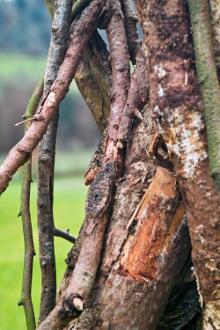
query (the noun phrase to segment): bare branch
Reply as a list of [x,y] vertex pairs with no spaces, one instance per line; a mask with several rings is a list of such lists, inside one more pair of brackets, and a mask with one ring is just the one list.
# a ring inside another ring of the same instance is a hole
[[81,57],[81,55],[89,39],[99,23],[98,17],[101,16],[103,9],[103,0],[95,0],[84,10],[79,20],[73,23],[73,32],[71,33],[70,42],[65,58],[58,72],[57,77],[51,88],[51,90],[47,97],[43,101],[40,106],[38,114],[34,116],[35,119],[22,139],[10,151],[0,168],[0,193],[2,193],[7,187],[13,175],[22,164],[29,158],[32,151],[38,144],[45,132],[50,121],[54,116],[61,101],[67,92],[69,86],[75,74],[76,69]]

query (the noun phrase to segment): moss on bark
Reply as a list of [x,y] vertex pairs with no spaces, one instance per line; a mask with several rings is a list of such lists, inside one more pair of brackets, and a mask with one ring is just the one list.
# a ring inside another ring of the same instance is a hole
[[196,1],[190,0],[189,4],[191,19],[196,60],[196,65],[200,88],[204,104],[205,114],[205,120],[206,124],[208,141],[209,163],[211,174],[216,184],[218,191],[220,191],[220,117],[220,92],[218,79],[217,75],[215,59],[212,41],[212,36],[209,4],[207,0],[200,0]]

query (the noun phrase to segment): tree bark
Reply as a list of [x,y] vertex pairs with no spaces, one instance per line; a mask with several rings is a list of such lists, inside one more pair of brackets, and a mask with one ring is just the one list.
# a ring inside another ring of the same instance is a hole
[[[197,27],[204,22],[206,10],[200,12],[197,6],[206,0],[190,1],[191,20],[187,1],[173,0],[136,0],[144,37],[139,50],[135,15],[132,11],[131,1],[117,0],[107,1],[93,0],[86,7],[87,1],[83,0],[75,3],[75,8],[85,9],[75,19],[66,56],[58,72],[57,77],[41,104],[41,108],[20,144],[14,147],[0,170],[0,192],[5,189],[11,176],[24,161],[45,132],[78,67],[76,81],[88,104],[103,135],[98,149],[85,176],[86,184],[90,184],[86,205],[85,220],[78,238],[68,257],[67,268],[54,308],[39,326],[39,330],[80,329],[153,330],[157,328],[175,284],[180,284],[188,268],[192,244],[193,269],[203,310],[202,327],[207,330],[220,328],[219,315],[219,276],[218,235],[220,211],[219,195],[209,172],[208,147],[206,132],[209,128],[208,117],[204,120],[203,109],[209,112],[213,107],[208,108],[210,95],[214,96],[214,111],[218,115],[219,88],[215,69],[215,58],[210,47],[201,53]],[[99,25],[106,28],[109,45],[109,61],[107,51],[98,35],[92,33]],[[206,73],[206,81],[199,80],[203,73],[203,59],[207,63],[211,57],[211,71]],[[187,319],[192,320],[197,313],[193,310],[188,313]],[[208,32],[204,26],[208,43],[211,34],[211,26]],[[137,65],[132,73],[129,58]],[[214,86],[215,94],[207,93],[207,85],[212,91]],[[217,136],[216,123],[212,121],[215,129],[212,133]],[[194,53],[191,26],[193,30],[195,49]],[[214,28],[216,28],[216,16],[213,16]],[[198,301],[198,297],[193,289],[194,298]],[[215,84],[208,86],[214,77]],[[103,21],[96,20],[97,14]],[[101,46],[103,54],[97,49]]]
[[[90,298],[80,316],[69,324],[68,329],[154,329],[158,323],[173,285],[179,277],[190,250],[190,244],[188,232],[184,216],[184,208],[180,200],[177,190],[175,175],[167,169],[160,167],[156,168],[148,154],[155,136],[155,127],[149,119],[149,115],[146,111],[144,121],[138,125],[132,133],[133,137],[128,149],[125,166],[125,173],[117,190],[112,215],[109,221],[110,225],[105,236],[105,243],[100,267]],[[69,286],[67,278],[64,286]]]
[[[54,220],[53,211],[54,189],[54,175],[55,159],[56,139],[59,115],[58,110],[54,117],[50,123],[39,147],[38,166],[38,220],[39,242],[41,277],[42,288],[41,295],[40,313],[39,320],[42,322],[54,307],[56,299],[56,267],[54,245]],[[53,14],[53,21],[51,31],[51,40],[48,53],[48,57],[44,80],[44,90],[43,97],[47,96],[56,78],[60,66],[65,56],[68,44],[69,31],[71,20],[72,0],[66,1],[57,1]]]
[[167,144],[169,152],[175,163],[181,190],[187,212],[189,226],[193,249],[192,253],[195,270],[198,280],[198,287],[204,312],[204,329],[219,329],[219,269],[218,240],[220,209],[219,196],[209,172],[205,126],[203,115],[203,104],[201,98],[196,74],[195,63],[187,3],[176,0],[170,0],[165,2],[148,1],[147,6],[144,1],[138,1],[142,22],[150,22],[145,27],[145,33],[149,49],[149,58],[151,70],[150,75],[150,106],[155,115],[160,133],[164,138]]

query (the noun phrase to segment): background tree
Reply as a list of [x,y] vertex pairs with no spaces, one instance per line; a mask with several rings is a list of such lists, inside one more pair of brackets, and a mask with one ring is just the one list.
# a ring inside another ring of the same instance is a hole
[[[52,34],[44,83],[44,92],[38,88],[31,100],[31,110],[22,122],[29,126],[20,142],[13,147],[0,168],[0,192],[5,190],[11,177],[30,157],[31,153],[41,139],[38,200],[42,279],[41,311],[39,329],[157,329],[188,329],[192,328],[215,329],[220,328],[219,309],[219,273],[218,236],[220,209],[219,196],[219,105],[220,97],[217,67],[219,22],[216,18],[219,10],[215,1],[202,0],[190,1],[169,0],[161,1],[133,1],[116,0],[106,1],[101,0],[85,1],[74,1],[48,1],[47,5],[53,17]],[[74,77],[103,134],[85,177],[86,184],[90,184],[85,211],[85,219],[80,234],[68,256],[66,273],[56,296],[53,237],[58,234],[66,236],[54,228],[53,217],[53,191],[55,144],[58,108]],[[30,191],[30,162],[26,169],[22,192],[22,199],[27,211],[23,216],[24,236],[31,238],[30,216],[28,203]],[[25,307],[28,329],[34,329],[34,313],[31,304],[31,263],[23,272],[29,275],[24,282],[28,287]],[[107,48],[97,29],[106,29],[108,43]],[[138,20],[142,28],[143,37],[140,43],[137,31]],[[193,268],[190,259],[191,245]],[[139,15],[137,19],[135,7]]]

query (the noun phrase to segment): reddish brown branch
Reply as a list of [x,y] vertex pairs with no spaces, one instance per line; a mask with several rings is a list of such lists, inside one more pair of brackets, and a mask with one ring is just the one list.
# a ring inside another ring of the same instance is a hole
[[140,47],[140,42],[137,30],[137,25],[138,19],[137,17],[135,5],[134,6],[133,0],[121,0],[122,8],[125,18],[125,27],[129,52],[132,63],[135,64],[136,62],[136,56]]
[[59,104],[67,92],[70,84],[75,74],[77,66],[79,63],[81,56],[86,44],[99,23],[98,17],[101,15],[104,3],[103,0],[95,0],[85,9],[78,21],[73,24],[69,47],[64,60],[60,68],[55,81],[46,99],[42,102],[39,113],[33,117],[34,119],[29,129],[24,136],[10,151],[0,168],[0,193],[2,193],[7,187],[13,175],[22,164],[29,158],[32,151],[37,145],[43,136],[50,121],[55,114]]
[[140,111],[141,111],[147,100],[148,96],[149,83],[147,75],[147,62],[145,57],[144,52],[141,47],[137,55],[137,62],[135,70],[132,76],[131,82],[129,90],[128,97],[126,104],[120,124],[118,135],[118,140],[125,141],[128,139],[128,135],[130,131],[132,120],[135,116],[136,117],[142,120],[142,116]]
[[113,1],[112,7],[113,13],[108,25],[107,29],[110,51],[111,55],[112,77],[111,105],[111,110],[108,125],[108,132],[109,140],[108,144],[117,139],[117,134],[120,122],[120,120],[127,98],[130,80],[130,72],[129,57],[125,32],[123,20],[123,14],[122,14],[119,1]]

